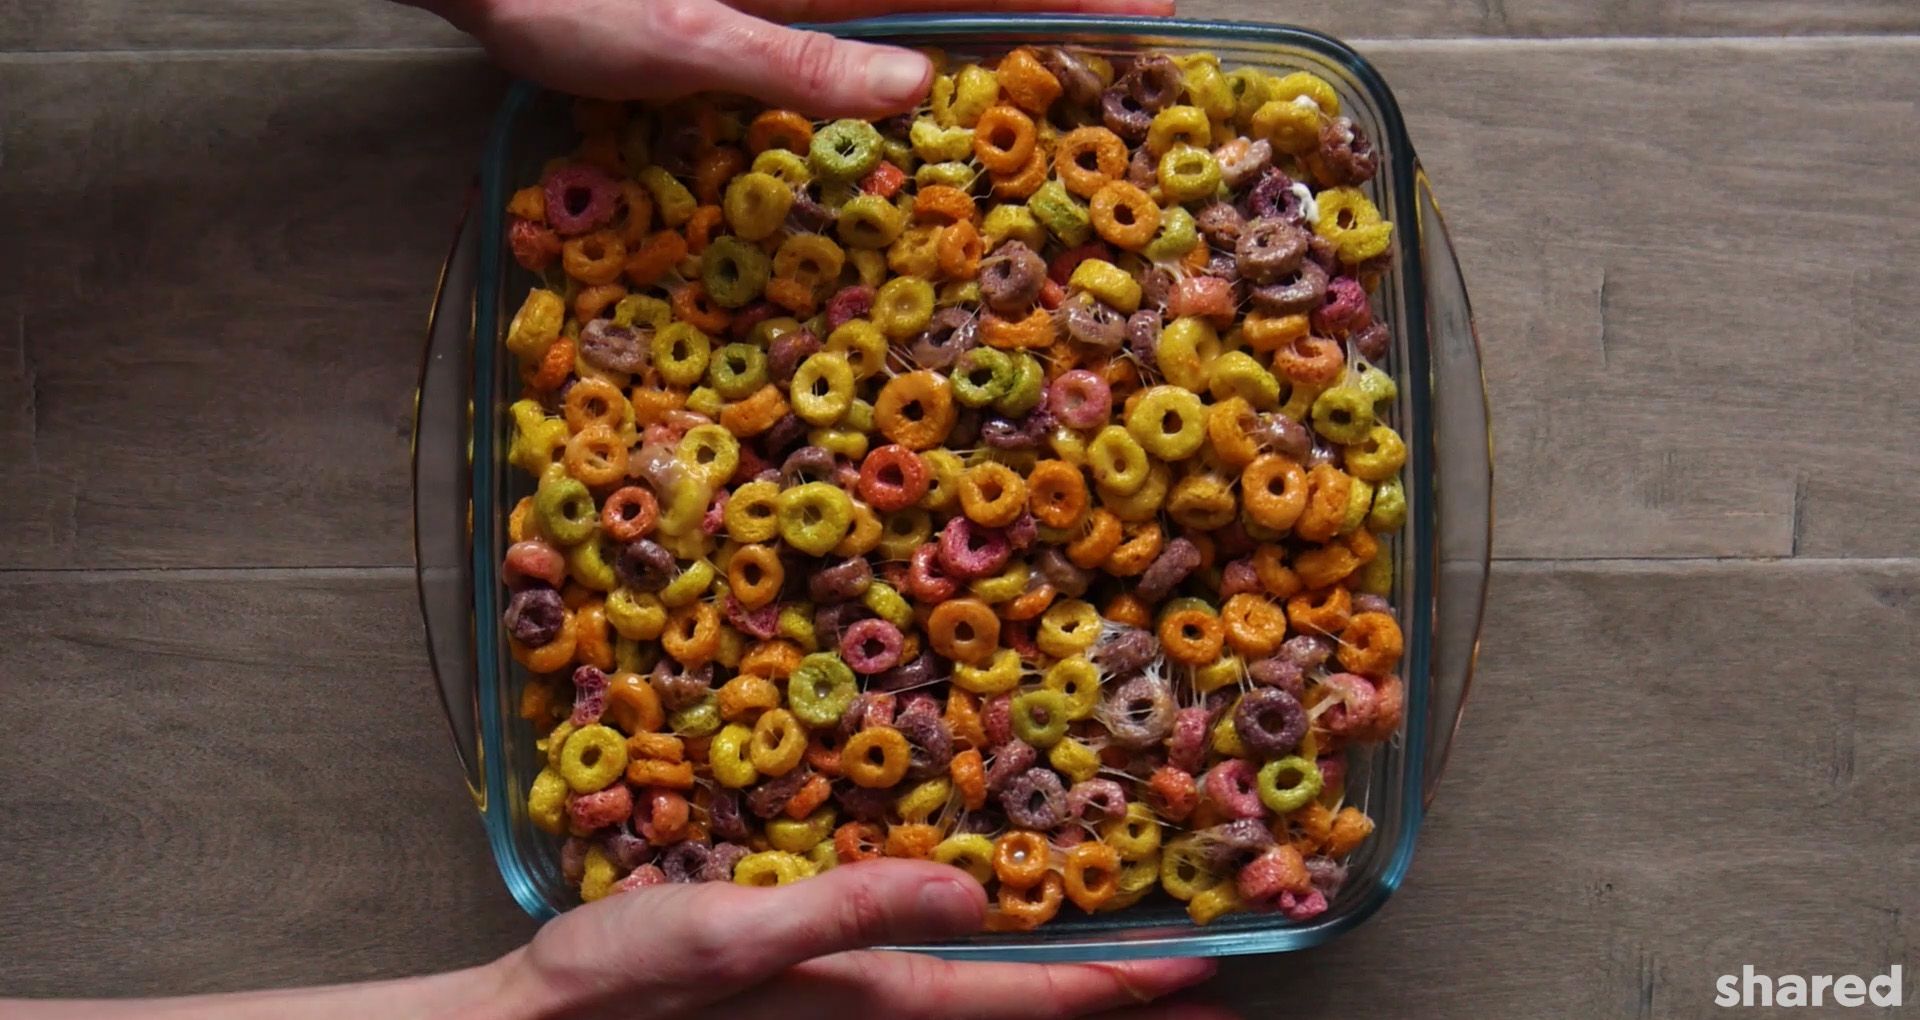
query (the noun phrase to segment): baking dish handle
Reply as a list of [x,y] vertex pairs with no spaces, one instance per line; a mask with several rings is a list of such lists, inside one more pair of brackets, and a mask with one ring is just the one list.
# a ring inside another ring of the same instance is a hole
[[464,216],[440,278],[430,317],[416,399],[413,451],[414,499],[413,530],[417,586],[428,653],[439,695],[471,795],[484,811],[483,753],[480,737],[478,671],[474,646],[472,544],[472,420],[473,338],[480,231],[475,217]]
[[1416,167],[1414,185],[1422,261],[1427,270],[1425,299],[1431,357],[1435,482],[1433,492],[1437,520],[1435,612],[1422,798],[1430,804],[1449,755],[1474,674],[1490,569],[1492,522],[1492,460],[1490,418],[1478,340],[1462,274],[1425,170]]

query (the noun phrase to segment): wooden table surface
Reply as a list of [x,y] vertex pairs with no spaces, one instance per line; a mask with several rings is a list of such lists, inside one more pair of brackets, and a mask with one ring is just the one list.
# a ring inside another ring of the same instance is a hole
[[[1394,85],[1447,209],[1480,317],[1498,443],[1496,562],[1478,688],[1409,881],[1379,916],[1330,948],[1233,962],[1211,992],[1254,1016],[1712,1016],[1713,978],[1748,963],[1767,973],[1878,973],[1904,963],[1912,1003],[1920,897],[1920,702],[1913,687],[1920,650],[1920,358],[1920,3],[1883,0],[1189,0],[1191,16],[1283,16],[1354,39]],[[446,26],[378,0],[0,0],[0,620],[0,994],[189,992],[398,975],[488,960],[534,930],[503,889],[460,781],[426,671],[411,579],[407,458],[414,373],[426,304],[504,79]]]

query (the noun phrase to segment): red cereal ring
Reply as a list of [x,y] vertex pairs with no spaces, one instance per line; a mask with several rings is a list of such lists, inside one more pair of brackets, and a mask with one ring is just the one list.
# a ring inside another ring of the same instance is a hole
[[929,484],[929,472],[923,459],[905,445],[889,444],[870,451],[861,463],[858,487],[859,497],[877,511],[892,513],[916,505],[926,494]]
[[644,537],[653,529],[658,517],[658,503],[651,491],[639,486],[626,486],[616,490],[607,497],[602,507],[601,526],[610,539],[622,543],[628,543]]

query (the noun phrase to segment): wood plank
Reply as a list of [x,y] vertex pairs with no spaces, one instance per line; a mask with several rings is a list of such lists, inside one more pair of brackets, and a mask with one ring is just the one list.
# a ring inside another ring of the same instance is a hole
[[[1600,5],[1581,0],[1444,0],[1430,3],[1344,2],[1337,0],[1297,0],[1278,9],[1248,0],[1181,0],[1181,16],[1291,22],[1353,39],[1459,37],[1665,36],[1911,33],[1920,30],[1920,10],[1901,0],[1621,0]],[[111,0],[14,0],[0,9],[0,50],[93,50],[187,48],[464,46],[459,33],[432,15],[383,0],[176,0],[134,6]]]
[[0,179],[0,222],[9,223],[0,293],[0,516],[9,522],[0,556],[9,566],[172,565],[386,565],[410,562],[408,453],[414,387],[430,291],[479,163],[482,139],[503,80],[475,56],[194,57],[0,62],[0,128],[7,167]]
[[[1235,961],[1213,990],[1251,1016],[1539,1016],[1544,1001],[1566,1016],[1709,1016],[1712,978],[1748,962],[1767,972],[1863,972],[1905,962],[1920,904],[1920,811],[1908,789],[1920,765],[1920,709],[1901,664],[1920,660],[1920,563],[1804,561],[1771,563],[1503,564],[1497,571],[1480,675],[1456,753],[1407,885],[1377,918],[1332,946],[1302,955]],[[248,572],[0,577],[16,638],[0,647],[0,826],[0,916],[62,919],[0,932],[0,990],[33,994],[179,992],[394,975],[467,965],[501,952],[531,930],[504,894],[466,800],[426,678],[406,578]],[[72,706],[84,706],[90,739],[71,734]]]

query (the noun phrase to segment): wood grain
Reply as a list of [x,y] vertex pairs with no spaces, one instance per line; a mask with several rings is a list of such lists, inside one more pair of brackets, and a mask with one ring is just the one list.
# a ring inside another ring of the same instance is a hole
[[[1920,10],[1904,0],[1609,0],[1430,0],[1414,3],[1354,3],[1337,0],[1293,0],[1270,7],[1237,0],[1180,0],[1179,11],[1183,17],[1285,21],[1353,39],[1463,37],[1783,35],[1920,31]],[[163,0],[135,5],[113,0],[13,0],[0,6],[0,50],[48,51],[189,48],[465,46],[459,33],[430,14],[383,0]]]
[[0,62],[1,221],[8,224],[0,283],[0,443],[0,563],[17,567],[236,565],[392,565],[410,562],[407,458],[414,387],[432,282],[451,242],[502,79],[475,56],[227,57]]
[[[1540,1016],[1543,1001],[1565,1016],[1709,1016],[1712,978],[1748,962],[1766,971],[1856,972],[1905,961],[1920,900],[1920,809],[1908,787],[1920,767],[1920,708],[1903,665],[1920,659],[1920,563],[1800,560],[1779,563],[1504,565],[1497,571],[1478,687],[1408,884],[1379,916],[1330,947],[1302,955],[1235,961],[1213,991],[1251,1016]],[[428,686],[405,577],[220,570],[137,575],[17,575],[0,583],[16,634],[1,650],[0,731],[0,916],[62,918],[62,923],[0,930],[0,992],[114,994],[215,989],[403,974],[470,964],[499,953],[531,930],[500,888]]]

